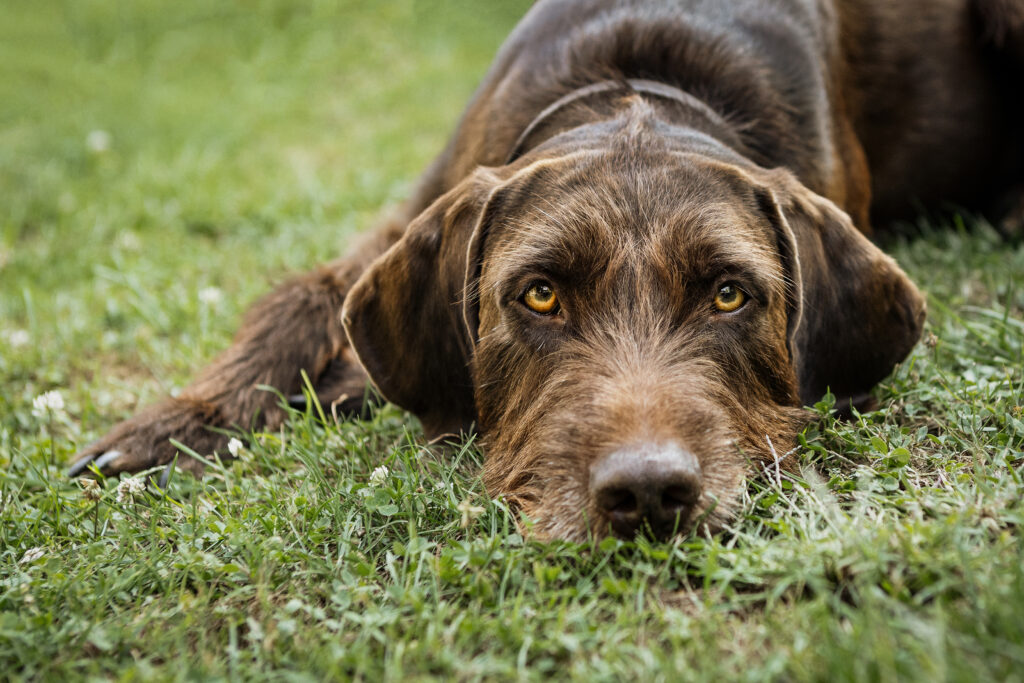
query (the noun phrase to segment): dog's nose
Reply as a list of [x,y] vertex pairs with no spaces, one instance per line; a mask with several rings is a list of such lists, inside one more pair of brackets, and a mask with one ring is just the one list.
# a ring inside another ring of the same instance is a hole
[[657,539],[666,539],[681,527],[699,501],[702,488],[701,466],[693,454],[673,443],[640,444],[618,450],[604,457],[591,467],[591,491],[600,510],[607,516],[616,535],[631,541],[638,531],[649,529]]

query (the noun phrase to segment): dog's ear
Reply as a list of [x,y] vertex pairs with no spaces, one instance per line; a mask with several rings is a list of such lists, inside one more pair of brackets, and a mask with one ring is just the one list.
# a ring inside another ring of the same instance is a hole
[[370,265],[348,293],[341,317],[351,345],[376,388],[388,400],[418,415],[429,437],[468,430],[475,418],[474,397],[469,365],[476,336],[475,287],[483,238],[488,226],[487,207],[499,178],[489,169],[480,169],[432,204],[409,225],[402,238]]
[[774,171],[765,186],[768,196],[762,209],[775,224],[780,252],[793,287],[790,308],[790,348],[797,376],[801,401],[808,405],[818,400],[829,389],[837,398],[837,405],[865,405],[869,390],[909,353],[921,335],[925,314],[925,299],[893,259],[883,253],[855,228],[849,216],[832,202],[806,188],[788,172]]

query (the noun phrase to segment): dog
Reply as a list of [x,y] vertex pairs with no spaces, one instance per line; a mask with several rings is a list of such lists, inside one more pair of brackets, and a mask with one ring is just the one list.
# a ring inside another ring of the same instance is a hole
[[[532,520],[538,538],[632,537],[641,531],[660,539],[697,529],[715,532],[733,516],[748,473],[788,452],[810,413],[802,408],[831,390],[840,406],[870,406],[870,389],[912,350],[923,330],[925,299],[896,263],[871,243],[872,225],[883,226],[947,201],[1013,224],[1021,214],[1024,0],[539,0],[508,38],[445,148],[404,206],[349,256],[282,285],[251,309],[233,345],[180,394],[127,420],[80,453],[69,473],[137,471],[173,462],[175,438],[203,454],[224,453],[224,428],[279,424],[285,411],[263,384],[296,395],[305,370],[320,401],[350,415],[363,410],[367,386],[419,417],[428,438],[477,430],[485,456],[484,483]],[[203,465],[188,458],[177,465],[199,473]]]

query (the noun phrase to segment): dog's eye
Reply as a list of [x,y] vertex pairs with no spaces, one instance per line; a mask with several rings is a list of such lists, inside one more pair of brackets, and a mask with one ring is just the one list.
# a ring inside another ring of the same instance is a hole
[[529,287],[523,296],[522,301],[529,309],[539,314],[552,314],[556,312],[558,307],[558,299],[553,289],[549,284],[541,282],[542,283],[535,283]]
[[747,301],[747,295],[739,287],[731,283],[720,286],[714,300],[714,304],[718,311],[725,312],[731,312],[740,308]]

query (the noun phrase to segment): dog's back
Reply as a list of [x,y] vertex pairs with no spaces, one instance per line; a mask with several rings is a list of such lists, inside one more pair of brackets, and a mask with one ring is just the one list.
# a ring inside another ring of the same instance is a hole
[[879,218],[910,218],[922,208],[944,202],[997,213],[1004,198],[1022,179],[1021,88],[1024,83],[1024,4],[1018,0],[930,0],[890,2],[883,0],[845,0],[839,2],[845,70],[842,81],[854,127],[867,155],[873,179],[873,212]]

